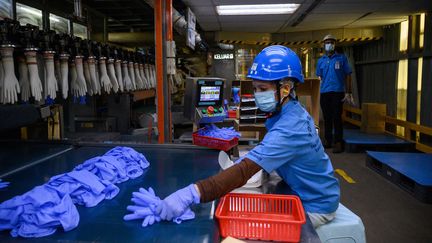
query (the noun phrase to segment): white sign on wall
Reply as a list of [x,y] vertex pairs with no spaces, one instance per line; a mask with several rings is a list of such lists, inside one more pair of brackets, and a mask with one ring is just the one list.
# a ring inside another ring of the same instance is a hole
[[217,60],[229,60],[234,59],[234,54],[230,53],[226,53],[228,54],[214,54],[214,59]]

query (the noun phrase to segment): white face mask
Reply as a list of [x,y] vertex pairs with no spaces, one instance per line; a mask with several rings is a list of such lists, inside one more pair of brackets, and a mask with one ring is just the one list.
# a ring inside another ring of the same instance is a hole
[[255,98],[255,102],[258,108],[262,111],[270,113],[275,111],[278,103],[275,97],[275,91],[273,90],[268,90],[270,91],[255,92],[254,94]]
[[326,43],[324,47],[326,52],[330,52],[334,50],[335,45],[330,43]]

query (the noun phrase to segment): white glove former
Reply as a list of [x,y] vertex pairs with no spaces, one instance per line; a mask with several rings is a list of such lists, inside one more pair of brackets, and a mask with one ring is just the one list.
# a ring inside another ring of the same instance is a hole
[[153,88],[151,75],[150,74],[150,65],[148,64],[144,64],[144,68],[146,79],[148,80],[149,88]]
[[94,88],[93,93],[96,94],[101,94],[101,90],[99,81],[97,78],[96,72],[96,68],[95,57],[91,56],[88,59],[89,68],[91,81],[92,83],[92,87]]
[[73,59],[72,62],[70,64],[70,68],[69,68],[71,88],[71,92],[73,96],[78,97],[80,96],[80,91],[77,82],[77,74],[75,62]]
[[140,76],[139,69],[139,65],[138,63],[134,63],[134,68],[135,78],[137,89],[142,89],[144,88],[142,78]]
[[2,61],[4,74],[3,83],[3,99],[4,103],[10,103],[12,104],[18,101],[18,93],[20,93],[20,86],[18,81],[15,75],[13,55],[13,52],[14,48],[12,47],[2,47],[4,48],[0,48],[0,52],[2,57]]
[[128,67],[128,63],[127,61],[123,61],[122,64],[122,71],[123,75],[124,89],[126,91],[131,91],[133,88],[132,82],[129,76]]
[[34,97],[36,101],[40,101],[42,98],[42,83],[40,79],[36,56],[37,54],[35,50],[31,50],[25,52],[26,59],[29,75],[31,91],[32,96]]
[[54,56],[54,52],[44,52],[45,72],[45,97],[50,97],[51,99],[55,99],[56,97],[56,91],[58,90],[57,81],[55,77]]
[[128,65],[129,76],[132,84],[132,90],[136,90],[137,89],[135,77],[133,62],[129,62]]
[[69,55],[67,54],[61,54],[60,56],[60,60],[61,78],[60,86],[61,88],[62,96],[65,100],[68,96],[68,91],[69,87],[68,80],[68,76],[69,70],[68,65]]
[[119,88],[118,82],[116,76],[114,64],[114,59],[108,59],[107,66],[108,75],[112,85],[113,90],[116,94],[118,92]]
[[75,63],[77,75],[76,84],[78,85],[79,91],[79,96],[85,96],[87,91],[87,85],[85,80],[82,60],[83,62],[83,57],[81,56],[76,56],[75,59]]
[[18,58],[19,68],[19,82],[21,90],[21,100],[24,101],[28,101],[31,96],[30,84],[29,75],[27,64],[25,59],[26,58],[21,56]]
[[116,77],[119,87],[119,89],[122,93],[124,90],[124,81],[123,81],[121,60],[116,60],[114,65],[115,69]]
[[62,78],[61,73],[61,67],[60,60],[58,59],[54,59],[55,73],[55,77],[58,83],[57,84],[58,87],[61,87],[62,84],[61,83]]
[[142,80],[143,84],[143,88],[145,89],[148,89],[149,87],[148,85],[148,81],[145,76],[144,71],[144,65],[140,63],[139,66],[139,70],[140,76]]
[[356,105],[355,104],[352,94],[353,93],[345,93],[345,95],[343,99],[342,98],[342,102],[344,102],[352,106]]
[[106,57],[102,57],[99,59],[100,77],[100,82],[105,92],[110,93],[112,86],[110,79],[107,72],[106,61]]
[[91,97],[93,94],[94,87],[92,85],[90,72],[89,65],[87,60],[84,60],[83,63],[83,68],[84,76],[86,81],[87,87],[87,92]]

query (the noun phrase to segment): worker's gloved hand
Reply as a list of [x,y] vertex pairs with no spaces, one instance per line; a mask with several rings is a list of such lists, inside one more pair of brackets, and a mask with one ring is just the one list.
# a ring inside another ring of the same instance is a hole
[[342,102],[344,102],[348,104],[353,106],[354,105],[355,105],[354,99],[353,98],[352,93],[345,93],[345,95],[343,99],[342,98]]
[[1,178],[0,180],[0,189],[5,188],[9,186],[10,182],[1,181],[3,180]]
[[170,195],[163,200],[161,205],[158,206],[156,213],[160,215],[161,219],[171,221],[171,220],[179,217],[185,213],[189,209],[190,205],[194,204],[198,204],[200,202],[200,198],[196,188],[194,184],[192,184],[175,192]]

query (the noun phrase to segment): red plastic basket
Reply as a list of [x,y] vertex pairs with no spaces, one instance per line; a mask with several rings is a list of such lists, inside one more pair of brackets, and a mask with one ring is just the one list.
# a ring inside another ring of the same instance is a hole
[[300,242],[301,226],[306,222],[304,210],[301,201],[297,196],[289,195],[261,194],[253,194],[231,193],[223,197],[220,201],[216,210],[216,217],[219,221],[220,232],[223,237],[231,236],[237,238],[259,240],[267,240],[293,242]]
[[[206,136],[202,136],[198,134],[198,131],[197,131],[193,133],[193,143],[194,145],[207,147],[220,150],[227,151],[229,150],[238,144],[238,138],[236,137],[230,140],[228,140],[212,137]],[[202,128],[200,129],[204,129],[206,128]]]

